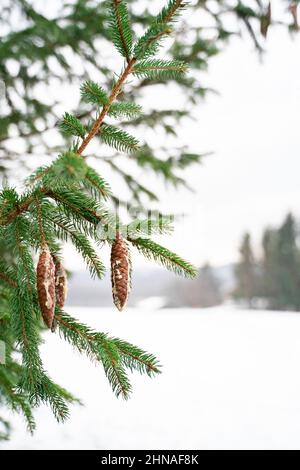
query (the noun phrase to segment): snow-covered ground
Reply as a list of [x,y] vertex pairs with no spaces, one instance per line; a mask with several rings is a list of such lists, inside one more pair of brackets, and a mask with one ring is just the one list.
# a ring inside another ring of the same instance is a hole
[[21,417],[14,417],[15,430],[11,441],[0,445],[0,449],[238,449],[300,449],[300,314],[292,313],[260,312],[239,311],[228,308],[220,308],[204,310],[128,310],[121,314],[111,309],[73,309],[69,312],[101,331],[106,331],[142,346],[158,355],[163,365],[163,374],[156,378],[150,379],[136,375],[132,377],[134,392],[129,402],[116,399],[111,392],[101,368],[91,365],[87,359],[74,353],[69,345],[51,333],[45,335],[45,343],[42,349],[45,363],[53,378],[83,399],[85,407],[73,407],[70,420],[64,425],[58,425],[46,409],[41,409],[36,413],[38,428],[33,438],[26,434]]

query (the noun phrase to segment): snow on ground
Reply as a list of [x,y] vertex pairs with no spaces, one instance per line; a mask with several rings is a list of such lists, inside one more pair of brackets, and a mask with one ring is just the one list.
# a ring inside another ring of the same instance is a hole
[[70,346],[51,333],[45,334],[45,343],[42,348],[44,361],[53,378],[83,399],[85,407],[73,406],[70,420],[64,425],[57,424],[47,409],[43,408],[36,413],[38,428],[33,438],[26,434],[21,417],[14,417],[15,430],[11,441],[0,445],[0,449],[245,449],[300,449],[300,314],[288,313],[239,311],[228,308],[220,308],[203,310],[128,310],[121,314],[111,309],[73,309],[69,312],[96,328],[124,338],[157,354],[163,365],[163,374],[154,379],[133,375],[134,394],[128,402],[116,399],[111,392],[101,368],[91,365],[87,359],[73,352]]

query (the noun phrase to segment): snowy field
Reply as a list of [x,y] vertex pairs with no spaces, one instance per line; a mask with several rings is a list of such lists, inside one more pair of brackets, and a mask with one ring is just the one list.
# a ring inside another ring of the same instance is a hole
[[90,309],[86,310],[73,308],[69,312],[98,329],[131,341],[158,355],[163,365],[163,375],[153,379],[133,375],[134,394],[128,402],[116,399],[111,392],[102,370],[90,364],[86,358],[73,353],[70,346],[51,333],[45,335],[45,343],[42,349],[46,366],[54,379],[71,390],[84,401],[85,407],[72,407],[71,419],[64,425],[58,425],[47,410],[43,408],[36,413],[38,428],[33,438],[26,434],[22,419],[18,417],[13,420],[15,431],[10,442],[0,445],[0,449],[245,449],[300,449],[300,314],[238,311],[225,308],[202,310],[129,310],[121,314],[111,309]]

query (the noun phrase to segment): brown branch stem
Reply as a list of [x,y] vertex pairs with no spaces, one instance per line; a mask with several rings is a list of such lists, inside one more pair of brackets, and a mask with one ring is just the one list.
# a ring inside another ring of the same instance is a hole
[[107,104],[103,106],[102,110],[99,116],[90,130],[87,136],[83,140],[77,152],[80,156],[94,136],[98,133],[100,127],[104,120],[104,119],[112,104],[120,92],[124,83],[132,71],[134,65],[137,59],[131,58],[126,67],[116,83],[113,88],[109,97]]

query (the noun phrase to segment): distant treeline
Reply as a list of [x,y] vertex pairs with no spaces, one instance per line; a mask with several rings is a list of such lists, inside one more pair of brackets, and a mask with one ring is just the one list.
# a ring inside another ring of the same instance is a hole
[[211,268],[209,264],[205,264],[199,271],[198,276],[194,280],[186,279],[178,279],[172,282],[169,287],[164,293],[167,300],[166,307],[176,308],[181,307],[203,308],[212,307],[223,303],[223,294],[220,281],[216,275],[213,268]]
[[262,239],[262,248],[260,257],[255,257],[252,247],[250,234],[246,233],[243,238],[240,250],[240,259],[235,268],[235,281],[236,285],[233,294],[234,299],[245,304],[251,308],[260,308],[262,307],[274,310],[300,310],[300,250],[298,244],[298,233],[296,221],[292,214],[288,214],[282,224],[279,228],[268,228],[264,231]]

